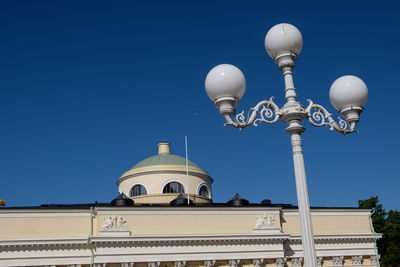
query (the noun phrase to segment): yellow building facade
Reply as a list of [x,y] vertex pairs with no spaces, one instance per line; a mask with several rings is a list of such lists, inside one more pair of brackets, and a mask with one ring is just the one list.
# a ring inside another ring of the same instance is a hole
[[[111,203],[99,203],[80,205],[44,205],[37,207],[8,207],[0,208],[0,266],[84,266],[109,267],[113,266],[130,267],[236,267],[303,266],[299,214],[297,208],[290,205],[272,204],[268,202],[261,204],[251,204],[237,195],[227,203],[212,203],[212,184],[213,180],[209,174],[192,162],[186,163],[184,158],[171,154],[169,142],[158,143],[158,154],[140,162],[120,177],[117,182],[120,196]],[[311,211],[318,262],[319,266],[377,266],[377,258],[375,240],[381,236],[374,232],[370,222],[370,210],[353,208],[312,208]]]

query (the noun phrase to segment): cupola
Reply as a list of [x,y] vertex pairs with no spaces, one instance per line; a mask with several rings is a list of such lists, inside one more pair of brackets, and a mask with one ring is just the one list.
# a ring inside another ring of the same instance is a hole
[[119,187],[119,192],[129,196],[136,204],[168,204],[182,194],[186,197],[190,194],[190,200],[196,203],[207,203],[212,202],[212,192],[211,187],[213,180],[209,174],[194,163],[189,160],[187,165],[188,175],[186,169],[186,158],[177,155],[171,154],[171,144],[168,142],[161,142],[157,144],[158,146],[158,153],[139,162],[126,172],[118,179],[117,183]]

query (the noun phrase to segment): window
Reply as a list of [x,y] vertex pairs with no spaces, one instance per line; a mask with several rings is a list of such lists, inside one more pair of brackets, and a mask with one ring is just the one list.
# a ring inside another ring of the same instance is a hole
[[207,189],[206,186],[205,187],[204,185],[200,187],[199,191],[199,195],[205,197],[209,198],[209,194]]
[[163,189],[163,193],[184,193],[184,189],[183,185],[177,182],[169,182]]
[[147,193],[147,192],[144,186],[140,185],[136,185],[132,188],[131,192],[131,196],[133,197],[135,196],[146,195]]

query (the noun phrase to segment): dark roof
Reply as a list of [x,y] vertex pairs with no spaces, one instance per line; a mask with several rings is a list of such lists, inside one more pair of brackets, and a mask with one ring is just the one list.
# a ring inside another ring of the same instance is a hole
[[[9,207],[5,206],[0,208],[2,210],[11,209],[9,210],[26,209],[38,210],[40,209],[44,210],[55,209],[89,209],[92,207],[111,207],[118,208],[118,206],[112,206],[111,203],[100,203],[97,202],[93,203],[71,204],[43,204],[39,206],[23,206]],[[298,207],[290,204],[281,203],[265,204],[254,203],[250,203],[245,207],[278,207],[286,209],[298,209]],[[228,207],[232,208],[232,206],[226,203],[196,203],[188,207],[192,208],[195,207]],[[130,207],[172,207],[169,203],[167,204],[135,204]],[[315,206],[310,209],[362,209],[357,207],[331,207]],[[184,207],[183,205],[178,207]],[[242,206],[237,208],[243,208]],[[122,208],[127,208],[126,206]]]

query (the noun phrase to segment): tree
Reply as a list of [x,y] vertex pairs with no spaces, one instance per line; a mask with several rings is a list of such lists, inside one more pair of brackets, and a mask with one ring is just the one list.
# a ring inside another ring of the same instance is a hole
[[377,241],[378,251],[381,256],[380,261],[382,266],[394,266],[400,266],[400,212],[397,210],[391,210],[388,212],[384,211],[382,204],[379,204],[378,196],[367,199],[358,201],[360,208],[364,208],[373,209],[374,212],[371,217],[373,225],[375,232],[383,234],[382,238]]

